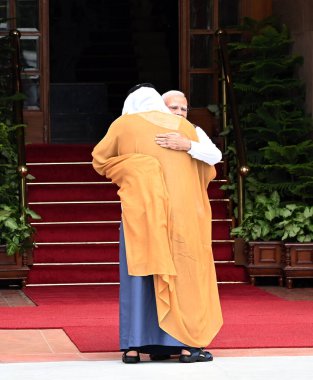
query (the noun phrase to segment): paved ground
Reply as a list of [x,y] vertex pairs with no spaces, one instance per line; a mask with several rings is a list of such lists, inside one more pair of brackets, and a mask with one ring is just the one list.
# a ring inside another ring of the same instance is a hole
[[73,379],[77,380],[130,379],[144,380],[148,379],[155,380],[165,379],[178,380],[201,380],[205,379],[216,380],[253,380],[276,379],[293,380],[298,379],[307,380],[312,379],[313,367],[313,360],[312,356],[298,356],[293,358],[287,357],[272,356],[270,357],[216,357],[213,362],[205,363],[183,364],[172,361],[165,363],[158,363],[144,362],[133,365],[126,365],[120,362],[120,360],[112,357],[106,360],[96,361],[83,361],[53,362],[0,364],[0,378],[3,380],[18,380],[22,379],[27,380],[66,380]]

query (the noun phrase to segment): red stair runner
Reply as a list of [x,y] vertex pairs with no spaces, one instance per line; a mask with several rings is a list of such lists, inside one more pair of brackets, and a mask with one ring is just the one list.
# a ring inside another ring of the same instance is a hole
[[[28,199],[30,208],[40,214],[42,219],[32,223],[36,229],[35,240],[38,246],[34,251],[34,263],[30,272],[27,285],[94,284],[101,284],[118,283],[118,247],[120,216],[121,212],[119,199],[116,193],[117,187],[108,180],[98,175],[91,166],[91,152],[93,147],[89,145],[29,144],[26,149],[28,171],[36,178],[28,183]],[[211,201],[213,219],[212,226],[213,250],[219,282],[247,282],[247,276],[243,267],[235,266],[233,260],[233,243],[230,237],[229,232],[231,221],[228,217],[228,206],[229,202],[220,188],[222,181],[222,164],[217,164],[217,179],[211,183],[208,191]]]

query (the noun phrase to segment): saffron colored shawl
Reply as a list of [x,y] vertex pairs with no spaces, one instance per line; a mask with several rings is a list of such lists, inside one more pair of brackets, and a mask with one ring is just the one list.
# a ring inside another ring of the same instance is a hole
[[93,150],[93,166],[98,173],[109,178],[120,187],[118,193],[121,201],[128,271],[129,275],[138,276],[153,275],[159,325],[166,332],[186,345],[193,347],[206,347],[218,332],[223,323],[211,245],[211,209],[207,193],[207,186],[216,174],[215,168],[193,158],[185,152],[166,149],[157,145],[154,140],[156,134],[177,131],[194,141],[198,140],[194,127],[186,120],[177,116],[156,111],[146,112],[122,116],[112,123],[106,135]]

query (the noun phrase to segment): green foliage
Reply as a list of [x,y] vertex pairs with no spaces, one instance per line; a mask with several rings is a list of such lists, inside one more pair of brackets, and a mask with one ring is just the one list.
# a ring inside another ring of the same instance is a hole
[[19,175],[17,171],[18,161],[16,131],[20,128],[24,128],[24,125],[17,125],[13,123],[13,102],[19,100],[22,95],[20,94],[11,95],[11,89],[10,85],[11,81],[8,68],[9,64],[10,49],[7,38],[0,39],[0,139],[0,245],[6,245],[6,251],[9,256],[18,252],[21,253],[28,248],[32,244],[31,239],[34,229],[29,222],[28,218],[37,219],[41,217],[28,208],[22,210],[20,206],[19,195]]
[[35,230],[27,221],[28,216],[34,219],[40,219],[40,216],[35,213],[28,208],[24,210],[24,214],[22,216],[20,209],[16,203],[10,206],[1,203],[0,208],[0,215],[1,237],[2,244],[6,244],[6,251],[8,255],[12,255],[16,253],[22,253],[29,248],[31,248],[33,245],[31,238],[33,233]]
[[279,207],[280,203],[280,198],[277,192],[275,192],[269,197],[263,194],[257,196],[254,202],[247,203],[244,220],[240,226],[233,229],[231,233],[234,236],[241,237],[247,241],[267,241],[280,240],[283,235],[283,229],[277,224],[280,220],[280,211]]
[[[313,164],[312,119],[305,114],[304,105],[305,93],[303,83],[297,78],[296,73],[303,60],[301,56],[291,53],[292,42],[288,29],[285,25],[279,25],[273,18],[264,20],[260,22],[246,18],[240,28],[244,31],[240,42],[229,43],[233,72],[233,80],[239,107],[239,115],[246,145],[248,164],[251,170],[246,182],[247,198],[251,200],[261,193],[270,194],[274,191],[278,192],[283,202],[304,202],[311,205],[313,201]],[[229,160],[236,162],[235,154],[229,151]],[[230,129],[228,145],[232,146],[232,132]]]
[[313,242],[313,206],[309,207],[309,206],[293,204],[288,204],[282,211],[281,209],[282,220],[279,224],[280,227],[283,228],[284,233],[282,237],[282,240],[302,242]]
[[0,121],[0,210],[0,244],[6,245],[6,249],[8,256],[18,252],[21,253],[31,245],[30,239],[34,231],[34,229],[28,221],[28,218],[37,219],[41,217],[28,208],[24,210],[20,210],[19,193],[19,176],[17,170],[17,149],[15,135],[15,131],[22,126],[6,124]]
[[253,202],[247,204],[245,216],[241,226],[232,229],[231,235],[240,237],[248,241],[270,241],[279,240],[291,242],[309,242],[313,241],[313,206],[308,206],[294,203],[282,204],[278,192],[273,192],[269,197],[264,194],[258,195]]

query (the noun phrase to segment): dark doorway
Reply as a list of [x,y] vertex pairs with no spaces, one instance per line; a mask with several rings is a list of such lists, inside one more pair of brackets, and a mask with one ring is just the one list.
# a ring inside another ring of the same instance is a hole
[[178,60],[178,1],[158,0],[50,0],[50,126],[52,143],[93,143],[102,138],[111,122],[120,115],[127,90],[135,84],[142,82],[152,82],[160,93],[178,87],[179,77]]

